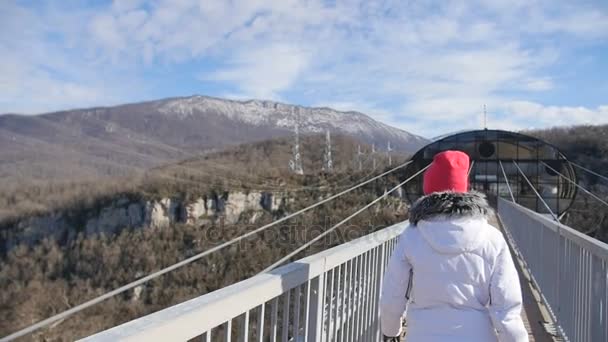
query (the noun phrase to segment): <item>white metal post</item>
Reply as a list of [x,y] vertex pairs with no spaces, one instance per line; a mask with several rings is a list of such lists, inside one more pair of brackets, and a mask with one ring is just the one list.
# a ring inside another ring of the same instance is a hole
[[310,309],[309,314],[310,314],[308,342],[321,342],[322,338],[322,333],[324,313],[323,302],[324,295],[323,291],[324,289],[324,278],[325,274],[323,272],[317,277],[309,282],[310,289]]

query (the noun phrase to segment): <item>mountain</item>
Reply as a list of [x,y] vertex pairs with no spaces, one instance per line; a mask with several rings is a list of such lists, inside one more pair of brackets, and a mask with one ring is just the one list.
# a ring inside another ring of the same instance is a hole
[[[608,125],[584,125],[580,126],[558,127],[542,130],[527,131],[523,133],[534,136],[554,145],[560,149],[570,161],[596,172],[604,176],[608,176],[608,129]],[[583,191],[578,191],[575,200],[562,222],[584,233],[602,241],[608,242],[608,207],[590,196]],[[603,199],[608,199],[608,181],[575,166],[578,180],[578,184]]]
[[169,162],[193,157],[211,149],[218,149],[233,145],[292,135],[298,116],[302,135],[328,131],[346,135],[369,144],[375,143],[379,150],[384,149],[389,141],[396,151],[413,152],[426,143],[426,139],[379,122],[362,113],[337,111],[329,108],[310,108],[269,101],[237,101],[201,96],[192,96],[107,107],[71,110],[32,116],[10,114],[0,115],[0,177],[62,178],[66,176],[79,178],[103,175],[123,175]]

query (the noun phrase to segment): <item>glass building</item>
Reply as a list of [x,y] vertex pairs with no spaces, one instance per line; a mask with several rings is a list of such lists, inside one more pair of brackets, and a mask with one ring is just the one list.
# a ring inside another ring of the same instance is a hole
[[[566,156],[554,146],[536,138],[513,132],[486,129],[482,130],[462,132],[437,139],[420,150],[412,157],[413,163],[406,170],[406,178],[414,174],[431,162],[435,154],[448,150],[459,150],[468,154],[472,165],[469,178],[471,188],[488,194],[490,198],[494,196],[510,197],[505,175],[512,190],[516,202],[539,213],[548,213],[547,209],[518,169],[517,165],[554,213],[559,216],[567,211],[576,196],[577,189],[573,184],[556,173],[551,168],[577,183],[576,172],[567,160]],[[421,175],[408,183],[404,189],[408,199],[412,202],[423,195]]]

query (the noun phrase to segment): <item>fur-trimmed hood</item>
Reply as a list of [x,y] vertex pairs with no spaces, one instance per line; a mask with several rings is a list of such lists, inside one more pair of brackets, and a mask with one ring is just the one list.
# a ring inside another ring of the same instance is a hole
[[411,224],[416,225],[422,220],[428,220],[438,218],[455,219],[469,217],[474,218],[478,217],[482,218],[486,218],[494,212],[488,203],[485,195],[476,191],[472,191],[467,193],[443,192],[429,194],[417,200],[410,209],[409,214],[409,220]]
[[421,235],[433,249],[440,253],[461,253],[474,250],[481,245],[490,231],[494,230],[487,222],[487,217],[492,211],[484,195],[477,192],[462,193],[448,192],[430,194],[422,198],[415,203],[410,212],[410,221]]

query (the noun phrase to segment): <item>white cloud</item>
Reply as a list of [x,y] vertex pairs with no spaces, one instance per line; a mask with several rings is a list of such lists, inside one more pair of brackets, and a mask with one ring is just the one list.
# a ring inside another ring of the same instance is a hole
[[[0,3],[0,12],[9,13],[0,34],[0,47],[7,52],[0,56],[0,111],[33,108],[37,110],[108,103],[144,97],[147,72],[153,69],[186,66],[193,76],[207,87],[219,89],[213,95],[228,94],[232,97],[294,100],[301,103],[324,104],[366,112],[382,120],[430,137],[454,129],[479,127],[483,104],[501,116],[501,125],[511,127],[587,122],[591,116],[606,115],[604,107],[587,108],[573,106],[555,107],[542,105],[538,97],[562,87],[558,66],[573,45],[606,44],[608,34],[608,13],[599,6],[583,6],[547,0],[528,1],[482,0],[468,2],[352,1],[329,3],[322,0],[253,0],[249,1],[199,0],[127,0],[92,9],[56,8],[29,9]],[[37,104],[26,101],[29,93],[41,99]]]
[[307,53],[293,46],[276,44],[272,46],[267,46],[263,49],[255,49],[248,53],[236,56],[227,63],[228,67],[206,74],[200,75],[202,80],[228,82],[236,85],[242,93],[255,98],[278,99],[280,92],[289,88],[297,79],[308,64],[308,58]]
[[552,80],[548,78],[532,78],[526,81],[525,81],[524,85],[525,89],[532,91],[544,91],[552,89],[554,86],[554,84]]
[[535,29],[541,32],[550,33],[564,33],[589,38],[608,37],[608,15],[595,9],[581,9],[574,7],[565,7],[563,15],[550,17],[539,13],[535,24],[531,25],[533,30]]
[[581,124],[597,124],[608,123],[608,106],[599,106],[596,108],[588,108],[581,106],[576,107],[566,106],[544,106],[537,103],[526,101],[515,101],[505,104],[505,112],[515,121],[531,121],[530,118],[534,118],[533,122],[539,127],[568,125]]
[[[488,128],[510,130],[534,129],[561,126],[566,126],[588,124],[594,125],[601,124],[608,124],[608,106],[599,106],[595,108],[564,106],[547,106],[529,101],[513,101],[495,98],[487,105],[488,119]],[[433,137],[464,129],[483,129],[483,99],[472,99],[466,100],[450,99],[431,109],[437,111],[432,114],[423,110],[418,111],[419,115],[411,115],[412,121],[400,123],[403,129],[410,129],[426,137]],[[434,120],[428,121],[423,119],[426,115],[431,115]],[[419,118],[423,120],[413,120]]]
[[40,10],[23,8],[14,4],[1,2],[0,11],[3,15],[2,31],[0,29],[0,80],[0,112],[14,112],[37,113],[75,107],[111,104],[128,100],[133,93],[132,89],[142,88],[131,72],[107,68],[98,64],[95,57],[89,57],[86,52],[87,46],[82,44],[81,30],[90,17],[90,12],[77,10],[67,15],[59,9],[49,6],[42,15]]

